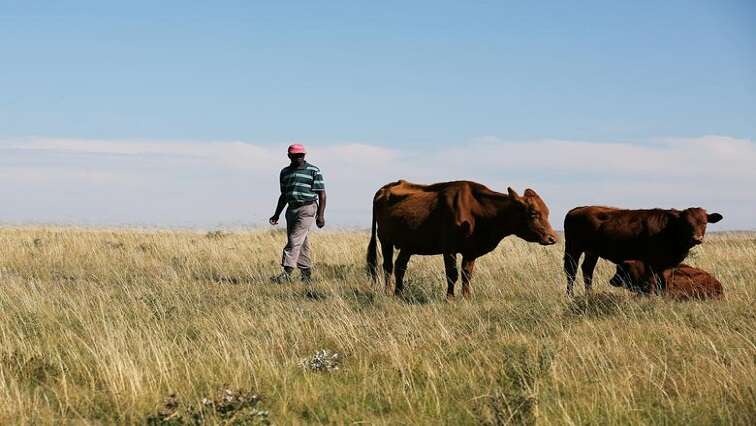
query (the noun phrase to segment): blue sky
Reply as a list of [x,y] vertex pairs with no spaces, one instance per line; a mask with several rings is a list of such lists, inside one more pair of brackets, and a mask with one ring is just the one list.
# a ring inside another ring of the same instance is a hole
[[[359,187],[333,179],[335,224],[361,225],[373,191],[388,179],[411,177],[418,179],[474,178],[496,187],[510,184],[547,188],[559,215],[572,204],[589,203],[675,207],[703,204],[731,212],[730,228],[756,228],[751,186],[756,180],[745,167],[728,167],[734,159],[751,159],[756,131],[756,3],[749,1],[685,2],[454,2],[217,2],[191,6],[184,2],[0,2],[0,195],[15,201],[15,209],[0,209],[0,221],[18,223],[34,222],[181,225],[259,224],[269,215],[276,180],[267,173],[281,165],[273,154],[292,141],[306,143],[316,159],[332,168],[323,172],[338,179],[343,169],[363,164],[355,173],[368,173]],[[531,168],[480,167],[473,158],[444,170],[427,166],[428,153],[451,153],[464,146],[486,158],[486,145],[501,156],[550,154],[523,148],[528,144],[545,149],[560,140],[594,161],[586,163],[563,153],[563,162],[539,169],[537,160],[526,159]],[[597,155],[628,155],[625,146],[638,155],[638,167],[605,169]],[[689,160],[703,171],[669,159],[672,152],[686,153],[681,141],[728,155],[718,157],[705,150]],[[242,143],[248,166],[216,161],[238,152],[235,143]],[[373,158],[394,158],[393,164],[359,162]],[[122,144],[133,144],[143,150],[122,150]],[[212,206],[201,207],[209,197],[219,197]],[[621,185],[628,197],[617,196],[617,185]],[[590,187],[606,181],[606,191]],[[696,190],[715,184],[705,195]]]

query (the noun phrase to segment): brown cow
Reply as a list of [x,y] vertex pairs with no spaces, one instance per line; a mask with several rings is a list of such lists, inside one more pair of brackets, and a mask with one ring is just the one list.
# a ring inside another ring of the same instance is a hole
[[504,237],[513,234],[527,241],[550,245],[557,243],[557,237],[548,220],[549,209],[535,191],[527,188],[522,197],[509,187],[507,195],[493,191],[478,183],[466,181],[447,182],[430,185],[418,185],[402,180],[385,185],[376,192],[373,203],[372,236],[368,247],[367,262],[372,278],[377,281],[377,254],[376,231],[381,243],[386,290],[390,289],[390,279],[394,268],[393,255],[394,246],[399,249],[396,265],[396,281],[395,294],[400,294],[403,288],[403,278],[411,255],[443,255],[448,286],[447,297],[453,297],[455,283],[459,275],[456,262],[458,252],[462,257],[462,292],[465,297],[469,296],[469,284],[477,258],[493,250]]
[[702,208],[690,208],[681,211],[673,209],[629,210],[598,206],[572,208],[566,216],[564,224],[565,240],[564,268],[567,276],[567,294],[572,295],[578,265],[581,255],[585,253],[582,269],[586,292],[591,290],[593,271],[599,257],[618,264],[626,260],[639,260],[644,262],[655,271],[660,271],[677,265],[683,261],[692,247],[703,242],[707,224],[719,222],[723,216],[717,213],[709,214]]
[[706,271],[683,264],[664,270],[660,273],[655,274],[641,261],[626,261],[617,266],[616,274],[610,279],[610,284],[616,287],[623,287],[635,292],[646,294],[660,293],[666,297],[678,300],[699,299],[720,299],[723,293],[722,284],[714,277]]

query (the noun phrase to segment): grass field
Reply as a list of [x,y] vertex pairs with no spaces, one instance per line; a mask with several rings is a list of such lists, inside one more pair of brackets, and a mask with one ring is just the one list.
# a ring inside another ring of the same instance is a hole
[[[561,246],[541,247],[511,237],[478,263],[471,300],[446,301],[441,257],[414,257],[409,265],[407,295],[401,299],[385,295],[365,277],[366,232],[322,232],[312,235],[318,266],[315,286],[268,284],[268,277],[275,273],[284,237],[280,232],[208,233],[52,228],[2,228],[0,240],[0,424],[76,424],[178,424],[185,422],[388,424],[756,424],[756,234],[711,234],[686,262],[712,272],[725,286],[725,299],[717,302],[672,302],[654,298],[640,298],[606,284],[614,267],[600,261],[592,297],[565,298]],[[321,350],[331,351],[320,369],[303,367],[303,361]]]

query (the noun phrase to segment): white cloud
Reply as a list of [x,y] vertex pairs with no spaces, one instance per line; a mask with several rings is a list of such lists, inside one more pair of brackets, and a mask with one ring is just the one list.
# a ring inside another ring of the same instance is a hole
[[[665,139],[647,143],[595,143],[561,140],[513,142],[487,137],[454,146],[394,148],[355,143],[339,143],[309,146],[309,159],[323,169],[329,190],[329,214],[332,223],[368,226],[370,203],[376,189],[387,182],[402,178],[422,182],[462,179],[476,180],[502,192],[509,185],[520,191],[529,186],[537,190],[552,208],[552,224],[560,228],[563,212],[576,205],[607,204],[634,207],[686,207],[694,204],[723,212],[727,218],[720,228],[756,228],[756,202],[751,194],[756,181],[756,142],[719,136],[682,139]],[[15,202],[15,208],[0,212],[0,221],[32,221],[174,225],[261,224],[269,216],[276,198],[278,170],[285,164],[285,144],[267,145],[239,142],[127,141],[56,139],[31,139],[0,142],[0,195]]]
[[279,158],[279,156],[273,156],[271,150],[254,145],[241,142],[194,142],[162,141],[120,141],[98,140],[48,139],[32,139],[26,141],[9,143],[9,148],[34,152],[50,152],[84,154],[101,154],[131,156],[148,156],[153,155],[210,161],[241,168],[253,168],[270,162]]
[[756,176],[756,168],[752,167],[756,160],[756,144],[750,141],[715,136],[692,139],[664,140],[648,144],[614,143],[592,143],[576,141],[554,140],[527,142],[506,142],[492,138],[438,151],[432,158],[434,163],[447,165],[474,164],[479,167],[524,171],[537,170],[547,173],[554,172],[564,172],[577,174],[640,175],[648,175],[672,177],[685,176],[698,176],[702,173],[710,173],[717,177]]
[[7,185],[12,184],[20,187],[30,184],[42,184],[49,183],[53,181],[59,182],[64,181],[78,182],[85,181],[90,183],[103,185],[127,183],[131,177],[127,175],[122,175],[100,170],[74,170],[63,167],[48,167],[43,169],[32,167],[15,167],[11,166],[0,168],[0,180]]

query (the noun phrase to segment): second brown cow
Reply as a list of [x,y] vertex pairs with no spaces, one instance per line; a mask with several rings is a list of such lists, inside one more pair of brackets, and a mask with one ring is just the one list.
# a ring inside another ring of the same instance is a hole
[[630,210],[599,206],[589,206],[572,209],[566,216],[564,224],[565,242],[564,268],[567,276],[567,293],[571,296],[580,258],[585,253],[582,269],[586,292],[591,290],[594,269],[598,259],[603,258],[617,264],[627,260],[638,260],[643,262],[654,271],[661,271],[677,265],[684,260],[692,247],[703,242],[707,224],[719,222],[723,217],[717,213],[708,214],[704,208],[689,208],[684,210],[668,209]]

